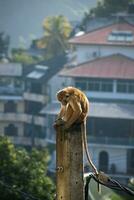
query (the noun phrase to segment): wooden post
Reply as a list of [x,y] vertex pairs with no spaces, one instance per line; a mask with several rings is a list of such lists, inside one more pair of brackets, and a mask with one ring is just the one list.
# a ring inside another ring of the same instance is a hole
[[57,127],[56,130],[56,170],[57,168],[56,175],[57,178],[56,183],[57,181],[56,188],[56,196],[57,196],[56,200],[84,200],[84,187],[83,166],[83,150],[81,125],[73,125],[68,131],[64,131],[62,127]]

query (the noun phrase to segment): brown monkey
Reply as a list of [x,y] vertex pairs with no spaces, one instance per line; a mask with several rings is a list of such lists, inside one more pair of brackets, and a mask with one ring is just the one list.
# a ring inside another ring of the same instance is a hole
[[80,90],[74,87],[67,87],[57,92],[57,98],[58,100],[61,104],[61,108],[56,121],[55,120],[55,125],[63,125],[65,129],[67,129],[71,127],[71,125],[78,123],[84,123],[84,127],[85,127],[83,131],[84,133],[83,139],[85,151],[87,156],[87,158],[96,175],[98,175],[98,172],[96,168],[92,162],[91,159],[88,149],[86,133],[86,119],[88,114],[89,108],[89,103],[87,98],[85,94]]

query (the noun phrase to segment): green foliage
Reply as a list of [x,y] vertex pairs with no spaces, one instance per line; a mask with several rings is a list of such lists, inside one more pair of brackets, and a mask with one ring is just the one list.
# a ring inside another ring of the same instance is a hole
[[90,13],[93,14],[98,17],[106,17],[110,15],[111,14],[123,11],[125,10],[126,11],[128,7],[129,3],[133,2],[133,0],[127,0],[129,1],[123,0],[101,0],[103,1],[98,1],[97,6],[97,7],[90,10]]
[[13,48],[12,53],[12,61],[24,64],[34,64],[40,61],[42,58],[33,57],[29,55],[24,51],[26,50],[20,49],[16,49],[14,50]]
[[[116,193],[112,193],[109,197],[110,200],[133,200],[133,196],[129,195],[126,193],[119,192],[121,193],[117,192]],[[133,177],[130,181],[130,184],[129,182],[128,187],[134,191],[134,180]]]
[[134,2],[134,0],[126,0],[128,1],[124,0],[100,0],[97,2],[97,6],[91,9],[87,12],[84,15],[83,20],[82,18],[81,28],[85,28],[86,24],[90,18],[94,16],[97,17],[107,17],[111,15],[111,14],[115,14],[119,12],[126,11],[127,11],[129,3],[130,3]]
[[42,41],[42,42],[46,48],[48,56],[48,57],[52,57],[63,53],[68,49],[68,39],[70,35],[72,29],[70,24],[66,18],[64,16],[60,15],[61,16],[51,16],[46,18],[43,23],[43,28],[45,32],[44,33],[44,37]]
[[123,200],[123,197],[115,193],[112,194],[108,196],[109,200]]
[[[24,149],[16,149],[12,143],[6,138],[1,137],[0,140],[0,192],[0,196],[2,200],[19,200],[23,199],[21,195],[17,191],[18,189],[29,194],[31,194],[35,197],[40,198],[38,199],[52,200],[53,195],[54,191],[54,186],[50,178],[46,176],[47,170],[47,163],[49,159],[49,157],[48,153],[45,149],[39,150],[34,149],[30,152],[29,153]],[[7,189],[3,183],[12,186],[12,189],[7,190]]]

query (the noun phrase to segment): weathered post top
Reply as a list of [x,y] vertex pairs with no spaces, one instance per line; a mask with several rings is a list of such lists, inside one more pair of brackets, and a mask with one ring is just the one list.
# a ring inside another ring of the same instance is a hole
[[81,125],[72,125],[70,129],[66,130],[64,130],[62,126],[58,126],[56,129],[56,178],[57,176],[56,185],[56,193],[57,197],[56,200],[84,200],[84,188],[83,167],[83,153],[82,130]]

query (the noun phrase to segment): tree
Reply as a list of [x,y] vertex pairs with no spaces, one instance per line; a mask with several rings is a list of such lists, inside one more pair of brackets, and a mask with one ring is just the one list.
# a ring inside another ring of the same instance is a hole
[[28,65],[29,64],[34,64],[42,60],[44,58],[38,57],[34,57],[30,55],[25,51],[27,50],[21,49],[12,49],[12,60],[13,62],[17,62]]
[[48,57],[51,57],[56,56],[60,54],[65,53],[65,52],[68,48],[68,42],[67,42],[70,35],[72,29],[70,23],[68,21],[64,16],[60,15],[61,16],[51,16],[46,18],[43,23],[44,35],[42,42],[46,48],[47,53]]
[[104,17],[103,16],[105,17],[110,15],[111,14],[119,12],[126,10],[127,10],[129,4],[133,2],[133,0],[127,0],[129,1],[123,0],[117,0],[119,1],[113,0],[102,0],[104,1],[99,1],[97,7],[92,9],[91,8],[91,13],[92,13],[99,17],[99,16],[102,17],[100,16]]
[[123,0],[101,0],[103,1],[98,1],[97,6],[97,7],[90,10],[90,14],[93,15],[97,16],[98,17],[106,17],[112,14],[126,10],[127,10],[129,4],[133,2],[133,0],[127,0],[129,1]]
[[108,17],[112,15],[110,14],[115,14],[119,12],[126,11],[127,11],[128,7],[130,3],[134,3],[134,0],[126,0],[128,1],[124,0],[100,0],[97,2],[97,6],[93,8],[86,12],[85,13],[80,27],[85,27],[85,26],[89,19],[91,19],[93,17]]
[[[54,191],[54,186],[50,178],[46,176],[47,170],[47,164],[49,157],[47,151],[42,149],[43,150],[38,150],[34,149],[30,152],[29,153],[24,149],[16,149],[12,143],[6,138],[2,138],[1,136],[0,141],[0,196],[2,200],[19,200],[28,198],[31,195],[39,199],[52,200]],[[27,193],[26,195],[24,194]]]

